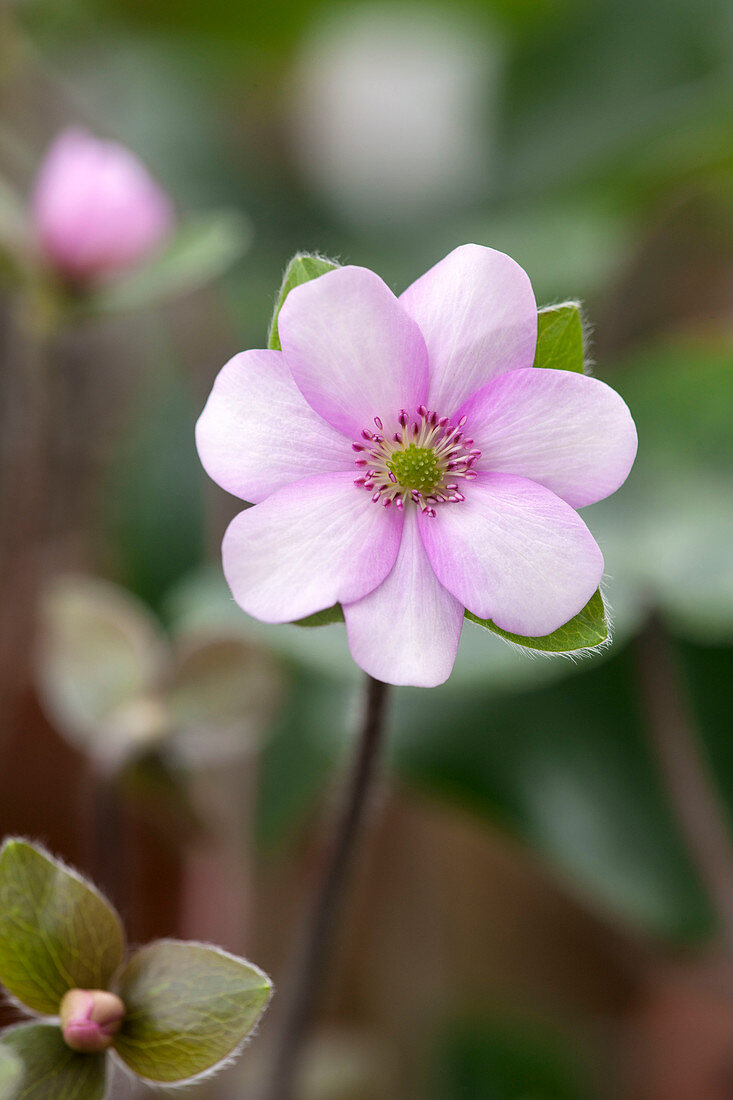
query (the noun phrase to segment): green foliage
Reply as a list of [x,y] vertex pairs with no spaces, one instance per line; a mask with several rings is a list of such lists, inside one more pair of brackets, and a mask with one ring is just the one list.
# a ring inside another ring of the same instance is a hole
[[600,591],[597,590],[583,609],[567,623],[548,635],[534,638],[517,635],[504,631],[489,620],[482,620],[466,610],[466,618],[490,630],[509,641],[527,648],[550,653],[561,653],[574,652],[602,645],[608,639],[609,633],[604,604]]
[[71,988],[104,988],[122,961],[124,950],[124,932],[118,916],[109,904],[89,883],[34,846],[21,840],[8,839],[0,850],[0,982],[23,1004],[35,1012],[45,1015],[57,1015],[61,998]]
[[534,366],[539,368],[562,369],[583,373],[584,359],[584,350],[582,320],[578,303],[568,302],[560,305],[542,308],[538,312],[538,334]]
[[153,608],[159,607],[163,596],[173,584],[203,560],[205,521],[202,472],[195,447],[193,427],[199,409],[183,380],[169,366],[164,355],[153,366],[141,392],[126,442],[113,457],[103,502],[105,524],[114,546],[121,578],[127,586]]
[[22,1063],[17,1055],[8,1047],[0,1044],[0,1096],[7,1100],[15,1100],[22,1075]]
[[226,1059],[252,1031],[269,1000],[272,985],[266,975],[256,967],[215,948],[196,944],[165,940],[153,943],[139,950],[125,966],[117,983],[117,991],[127,1007],[128,1015],[114,1044],[116,1052],[134,1073],[150,1082],[171,1083],[188,1080],[208,1071]]
[[343,610],[340,604],[336,604],[329,608],[315,613],[302,619],[295,621],[295,625],[306,627],[313,627],[327,625],[338,622],[344,622]]
[[[37,677],[43,704],[55,726],[73,743],[83,748],[111,756],[104,746],[124,751],[126,717],[139,699],[152,694],[166,670],[167,647],[154,618],[143,605],[120,587],[93,577],[69,575],[56,577],[43,594],[37,655]],[[140,735],[135,744],[145,743]],[[130,730],[131,741],[136,730]]]
[[272,350],[281,350],[278,329],[278,317],[285,300],[292,289],[337,268],[338,264],[317,254],[297,253],[288,264],[278,295],[268,334],[268,347]]
[[[400,736],[395,748],[400,779],[508,828],[602,906],[603,910],[648,933],[685,942],[710,934],[711,914],[674,825],[655,761],[651,757],[639,695],[634,646],[610,651],[604,659],[573,666],[568,662],[551,662],[575,669],[575,676],[524,693],[477,690],[455,692],[449,684],[430,692],[404,688],[396,697],[393,723]],[[729,755],[729,718],[723,705],[717,719],[717,737]]]
[[134,769],[136,782],[149,770],[153,791],[161,780],[170,792],[176,769],[166,766],[160,755],[169,748],[170,761],[198,766],[205,760],[219,761],[248,751],[258,742],[279,702],[280,676],[274,661],[262,648],[230,636],[225,627],[176,639],[172,647],[151,611],[120,586],[88,576],[71,574],[55,577],[42,595],[35,675],[42,704],[56,730],[98,762],[107,771]]
[[677,632],[704,644],[733,640],[733,491],[729,474],[733,460],[733,435],[730,429],[730,410],[733,405],[733,360],[728,339],[708,337],[665,342],[635,353],[616,370],[613,381],[633,411],[641,443],[635,467],[622,491],[588,509],[584,516],[605,551],[614,580],[612,589],[614,606],[623,601],[641,608],[656,607]]
[[[75,1054],[65,1043],[58,1026],[43,1024],[29,1024],[11,1028],[3,1034],[2,1041],[20,1060],[22,1067],[22,1090],[18,1094],[18,1100],[101,1100],[105,1092],[106,1065],[104,1055]],[[7,1094],[2,1092],[3,1100]]]
[[95,312],[123,312],[145,307],[157,306],[166,301],[201,288],[227,272],[240,258],[248,246],[251,233],[248,221],[238,211],[221,211],[186,220],[165,248],[142,266],[86,299],[85,308]]
[[577,1036],[571,1044],[569,1037],[536,1026],[525,1020],[485,1019],[453,1022],[443,1035],[437,1036],[435,1067],[430,1079],[429,1100],[530,1100],[585,1100],[589,1094],[589,1084],[579,1063]]

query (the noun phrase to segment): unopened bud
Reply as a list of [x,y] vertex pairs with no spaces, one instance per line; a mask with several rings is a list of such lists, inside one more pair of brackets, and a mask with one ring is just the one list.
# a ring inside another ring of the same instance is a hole
[[61,1028],[65,1042],[72,1050],[82,1053],[98,1053],[106,1051],[119,1031],[125,1014],[125,1007],[121,999],[114,994],[106,991],[73,989],[67,992],[62,999],[59,1012]]

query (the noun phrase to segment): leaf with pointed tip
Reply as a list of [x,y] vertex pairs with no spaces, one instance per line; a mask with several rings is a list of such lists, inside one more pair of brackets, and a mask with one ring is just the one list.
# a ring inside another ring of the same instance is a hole
[[608,638],[609,634],[604,605],[600,590],[597,590],[583,609],[567,623],[548,635],[540,637],[526,637],[507,632],[498,627],[490,620],[483,620],[466,611],[466,618],[488,629],[507,640],[530,649],[546,652],[565,653],[596,647],[604,643]]
[[123,928],[116,912],[90,883],[33,845],[11,837],[0,848],[0,981],[15,998],[34,1012],[44,1015],[57,1015],[62,996],[71,988],[105,988],[122,961],[125,945]]
[[582,319],[578,303],[568,302],[540,309],[538,313],[538,332],[534,366],[539,368],[562,369],[583,373],[584,365],[584,349]]
[[268,349],[281,351],[278,327],[278,316],[287,296],[292,289],[337,268],[338,264],[317,254],[297,253],[288,264],[280,289],[271,321],[268,336]]
[[7,1100],[15,1100],[22,1075],[22,1063],[16,1054],[8,1047],[0,1044],[0,1096]]
[[163,940],[148,945],[132,956],[119,977],[116,989],[126,1006],[127,1016],[113,1046],[117,1054],[135,1074],[147,1081],[161,1084],[188,1081],[210,1071],[231,1056],[252,1031],[265,1008],[271,993],[271,981],[261,970],[244,960],[212,947],[179,941]]
[[[57,1026],[44,1024],[24,1024],[7,1030],[2,1036],[2,1043],[14,1053],[22,1066],[22,1086],[16,1100],[102,1100],[105,1092],[106,1064],[104,1055],[77,1054],[67,1046]],[[3,1100],[8,1095],[2,1091]]]
[[165,248],[146,263],[88,298],[86,307],[95,312],[122,312],[150,306],[200,289],[229,270],[245,251],[249,243],[251,232],[249,224],[240,212],[226,209],[186,220]]

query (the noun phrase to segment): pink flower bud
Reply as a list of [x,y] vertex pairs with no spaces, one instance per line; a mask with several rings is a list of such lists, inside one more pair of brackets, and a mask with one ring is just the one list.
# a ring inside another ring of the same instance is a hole
[[72,1050],[83,1053],[98,1053],[108,1050],[120,1029],[125,1013],[125,1005],[115,994],[106,991],[73,989],[66,993],[61,1002],[59,1013],[62,1033],[66,1043]]
[[82,129],[68,129],[60,134],[49,149],[38,173],[32,203],[36,234],[41,248],[48,261],[69,281],[84,283],[132,266],[159,244],[172,225],[173,212],[170,200],[134,154],[122,145],[100,140]]

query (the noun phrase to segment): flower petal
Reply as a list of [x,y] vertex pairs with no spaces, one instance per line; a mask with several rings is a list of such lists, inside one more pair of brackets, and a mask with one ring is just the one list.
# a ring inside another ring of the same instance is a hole
[[419,516],[420,531],[427,555],[440,582],[475,615],[489,619],[506,631],[533,637],[544,636],[567,622],[583,608],[597,588],[604,568],[601,551],[578,513],[549,490],[527,479],[505,474],[481,474],[467,488],[464,503],[439,505],[436,517]]
[[439,583],[425,553],[418,531],[416,509],[411,507],[406,512],[399,553],[391,573],[377,588],[356,603],[343,606],[350,649],[355,662],[371,676],[392,684],[431,687],[444,682],[450,674],[455,660],[464,616],[463,606]]
[[494,379],[464,404],[459,413],[468,417],[466,428],[481,452],[480,466],[487,471],[515,474],[543,484],[576,509],[602,499],[617,490],[628,476],[637,451],[637,430],[625,402],[614,390],[599,380],[569,371],[529,368],[514,371]]
[[394,294],[375,273],[360,267],[342,267],[292,289],[279,313],[278,326],[282,349],[295,381],[312,407],[333,426],[353,440],[359,437],[363,428],[374,430],[374,417],[397,418],[401,407],[412,409],[426,400],[428,389],[427,350],[418,326],[403,310]]
[[504,253],[482,246],[469,244],[457,248],[415,282],[401,295],[400,302],[419,326],[428,348],[430,379],[429,407],[451,417],[463,402],[496,375],[532,365],[537,336],[537,308],[529,278],[520,266]]
[[196,426],[196,442],[201,461],[208,475],[228,492],[255,504],[283,486],[314,474],[354,469],[354,455],[348,440],[329,425],[308,404],[294,382],[281,353],[275,351],[253,350],[236,355],[223,367],[216,379],[210,396]]
[[361,598],[382,582],[393,566],[398,551],[403,519],[400,511],[373,503],[368,493],[354,487],[352,472],[323,474],[285,486],[254,507],[237,515],[225,533],[222,550],[225,576],[237,603],[253,617],[272,623],[293,621],[332,606],[335,602],[352,602]]

